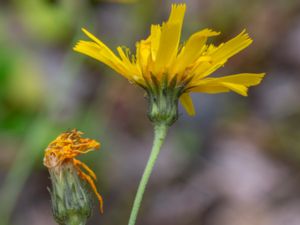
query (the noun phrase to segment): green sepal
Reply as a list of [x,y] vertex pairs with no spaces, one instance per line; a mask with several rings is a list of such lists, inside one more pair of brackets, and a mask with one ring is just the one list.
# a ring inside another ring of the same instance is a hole
[[183,91],[183,86],[176,86],[177,80],[176,76],[169,81],[168,74],[163,74],[162,78],[160,83],[155,76],[151,75],[152,82],[152,86],[146,89],[148,100],[148,117],[153,123],[158,125],[160,124],[170,126],[178,119],[178,104],[179,98]]

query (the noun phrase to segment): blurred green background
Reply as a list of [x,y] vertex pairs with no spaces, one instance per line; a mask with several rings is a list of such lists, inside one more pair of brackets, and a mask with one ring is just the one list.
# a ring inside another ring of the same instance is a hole
[[[42,164],[44,149],[61,132],[75,127],[85,132],[85,136],[99,140],[103,145],[99,151],[81,157],[98,175],[98,186],[105,200],[105,215],[99,215],[96,204],[90,224],[126,224],[136,189],[150,150],[152,139],[152,127],[146,116],[147,106],[142,89],[132,85],[101,63],[74,52],[72,48],[78,39],[85,39],[79,28],[85,27],[110,46],[125,45],[134,49],[135,42],[147,36],[151,25],[167,19],[172,1],[146,0],[132,1],[116,0],[0,0],[0,219],[0,225],[54,225],[50,205],[50,196],[46,188],[50,186],[48,171]],[[229,74],[243,72],[266,72],[267,76],[260,85],[251,89],[247,99],[232,93],[215,95],[192,95],[196,105],[197,115],[190,119],[180,107],[181,118],[171,129],[150,182],[137,224],[151,225],[300,225],[300,9],[300,0],[189,0],[183,30],[183,41],[194,31],[208,27],[223,33],[214,41],[218,43],[231,39],[245,27],[255,41],[250,47],[233,58],[218,74]]]

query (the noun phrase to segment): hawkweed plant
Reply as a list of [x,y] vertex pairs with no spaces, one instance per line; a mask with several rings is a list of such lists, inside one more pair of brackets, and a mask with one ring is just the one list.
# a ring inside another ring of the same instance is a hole
[[[100,208],[100,212],[103,213],[103,201],[101,196],[98,192],[95,185],[94,180],[96,180],[96,175],[87,165],[75,158],[77,156],[81,154],[87,153],[100,147],[100,145],[97,141],[90,139],[80,137],[83,133],[73,129],[72,131],[68,131],[61,134],[53,141],[49,145],[45,150],[44,165],[48,168],[52,185],[51,195],[53,216],[59,225],[85,225],[88,218],[90,217],[92,208],[92,199],[89,187],[85,184],[89,184],[91,188],[94,192],[99,202]],[[86,171],[85,173],[82,169]]]
[[195,92],[214,94],[232,91],[243,96],[247,96],[248,88],[259,84],[265,75],[264,73],[243,73],[219,77],[207,77],[212,73],[224,65],[228,59],[250,45],[253,41],[248,35],[245,30],[230,40],[219,45],[207,44],[207,39],[221,34],[210,29],[204,29],[192,34],[184,44],[180,44],[180,39],[183,21],[186,9],[186,4],[173,4],[171,10],[168,20],[161,25],[151,25],[150,34],[147,38],[136,43],[136,54],[131,54],[129,49],[122,47],[117,47],[118,56],[111,50],[100,40],[85,29],[81,29],[92,40],[88,41],[79,41],[73,49],[76,51],[96,59],[110,67],[125,78],[130,82],[139,86],[145,90],[148,101],[148,117],[154,125],[154,141],[150,156],[139,185],[132,209],[128,225],[135,224],[145,189],[169,127],[178,119],[178,102],[180,102],[190,116],[196,115],[190,93]]

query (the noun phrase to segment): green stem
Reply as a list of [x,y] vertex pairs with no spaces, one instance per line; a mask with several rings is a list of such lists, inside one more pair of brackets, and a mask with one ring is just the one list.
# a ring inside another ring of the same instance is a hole
[[168,127],[168,126],[164,124],[154,125],[154,138],[153,145],[149,159],[146,166],[142,177],[137,191],[132,209],[128,225],[135,225],[137,217],[140,207],[143,196],[150,176],[152,172],[154,165],[156,161],[162,145],[165,139],[167,133]]
[[86,225],[86,220],[83,220],[81,216],[79,216],[79,217],[75,215],[73,216],[69,218],[68,217],[68,221],[66,221],[64,225]]

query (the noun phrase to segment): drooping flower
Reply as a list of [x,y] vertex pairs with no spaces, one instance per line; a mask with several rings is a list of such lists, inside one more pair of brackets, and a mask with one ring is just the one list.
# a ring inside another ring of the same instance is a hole
[[178,98],[189,115],[194,115],[195,111],[192,100],[189,93],[194,92],[200,92],[213,94],[232,91],[243,96],[247,96],[248,88],[259,84],[264,76],[264,73],[243,73],[221,77],[207,77],[212,73],[224,65],[228,59],[250,45],[253,41],[248,35],[245,30],[235,37],[228,41],[217,46],[207,43],[207,38],[219,35],[221,33],[208,29],[204,29],[192,34],[184,44],[180,44],[181,31],[186,8],[186,4],[173,4],[170,15],[168,20],[161,25],[151,25],[150,35],[147,38],[136,43],[136,54],[131,54],[128,48],[117,47],[118,56],[101,41],[86,30],[82,29],[85,34],[92,40],[90,41],[79,41],[74,48],[74,50],[96,59],[107,65],[130,81],[142,87],[146,90],[149,101],[149,110],[148,115],[151,120],[158,123],[164,122],[170,125],[177,119],[178,115]]
[[82,180],[86,181],[91,187],[95,194],[100,204],[100,212],[103,213],[103,200],[101,196],[98,192],[95,185],[94,180],[96,180],[96,174],[84,163],[75,158],[79,155],[87,153],[100,147],[100,143],[95,140],[80,137],[83,133],[74,129],[73,130],[62,133],[53,141],[49,144],[45,151],[44,160],[44,164],[48,169],[50,173],[53,189],[51,195],[52,195],[53,209],[56,219],[65,218],[68,213],[73,213],[77,210],[79,214],[89,214],[90,205],[90,195],[86,189]]

